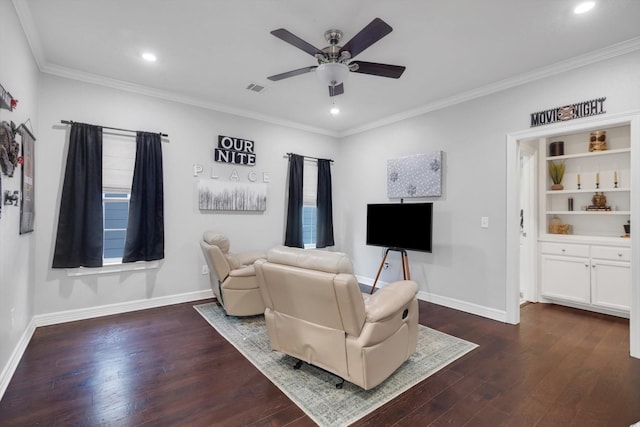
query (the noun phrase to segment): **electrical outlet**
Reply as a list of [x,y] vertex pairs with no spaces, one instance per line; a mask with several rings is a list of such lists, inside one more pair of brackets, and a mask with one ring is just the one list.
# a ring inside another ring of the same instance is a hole
[[209,270],[208,265],[204,264],[203,263],[201,270],[201,274],[203,275],[205,275],[209,274]]
[[384,268],[385,270],[389,268],[390,267],[390,263],[389,262],[385,262],[384,264]]
[[483,228],[488,228],[489,226],[489,218],[487,217],[481,217],[481,223],[480,227]]

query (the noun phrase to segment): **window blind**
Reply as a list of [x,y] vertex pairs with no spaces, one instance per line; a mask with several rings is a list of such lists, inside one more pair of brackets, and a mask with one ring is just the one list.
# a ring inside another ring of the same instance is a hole
[[303,176],[303,205],[312,206],[316,206],[317,192],[317,176],[318,174],[317,161],[306,161],[306,159],[304,163]]
[[103,132],[103,190],[107,192],[116,190],[130,192],[132,183],[136,152],[136,141],[129,136]]

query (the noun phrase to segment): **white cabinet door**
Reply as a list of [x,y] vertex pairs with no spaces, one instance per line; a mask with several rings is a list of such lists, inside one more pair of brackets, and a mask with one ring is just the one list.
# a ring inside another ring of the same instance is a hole
[[603,260],[592,260],[591,265],[592,304],[607,308],[629,311],[630,307],[631,273],[630,264],[627,262],[622,262]]
[[591,303],[590,292],[590,264],[588,258],[572,257],[549,255],[541,255],[541,289],[543,297],[556,298],[574,302],[587,303]]

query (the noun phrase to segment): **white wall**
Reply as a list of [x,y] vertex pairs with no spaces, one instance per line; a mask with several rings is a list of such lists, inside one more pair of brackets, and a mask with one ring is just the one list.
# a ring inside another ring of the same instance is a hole
[[[37,151],[37,177],[36,198],[38,209],[38,223],[35,307],[36,315],[167,296],[209,289],[208,278],[201,274],[202,257],[198,243],[204,229],[218,229],[230,235],[232,251],[265,249],[283,243],[287,162],[284,154],[290,152],[322,157],[333,157],[337,149],[335,139],[253,120],[48,75],[43,75],[41,81],[40,120],[40,144]],[[76,278],[68,277],[66,271],[51,268],[68,137],[68,127],[60,124],[62,119],[108,126],[167,133],[169,137],[163,148],[165,203],[165,259],[158,270],[86,276]],[[267,211],[263,213],[224,213],[202,212],[198,211],[196,187],[198,179],[210,179],[212,166],[220,179],[228,180],[233,169],[237,170],[241,181],[246,182],[249,170],[269,174]],[[211,161],[211,150],[216,146],[218,135],[234,136],[255,141],[257,159],[256,166],[232,166]],[[198,178],[193,177],[193,163],[204,165],[204,173]]]
[[[12,206],[3,206],[0,222],[0,372],[2,372],[22,336],[26,331],[33,314],[33,296],[35,263],[34,252],[34,233],[19,235],[20,208]],[[0,0],[0,83],[20,102],[14,111],[0,109],[0,121],[13,121],[18,125],[31,118],[32,129],[37,132],[37,93],[38,71],[12,4],[7,0]],[[21,190],[21,168],[17,167],[13,177],[2,176],[2,190]],[[4,375],[0,375],[0,396],[2,391],[1,383]],[[37,146],[42,141],[38,137]]]
[[[640,52],[635,52],[471,101],[349,137],[342,141],[334,181],[342,184],[335,188],[335,200],[341,208],[337,212],[339,247],[353,255],[355,274],[365,278],[374,278],[383,254],[381,248],[365,246],[366,203],[386,202],[386,159],[438,150],[444,150],[444,193],[442,197],[422,200],[434,200],[434,245],[432,254],[409,251],[411,277],[419,283],[420,290],[432,300],[464,308],[498,318],[503,316],[506,308],[505,225],[506,187],[506,134],[530,127],[530,113],[581,101],[606,96],[605,109],[610,113],[622,112],[640,108]],[[392,253],[392,268],[383,272],[382,281],[392,281],[402,277],[402,272],[397,253]],[[480,229],[481,216],[489,216],[489,229]]]

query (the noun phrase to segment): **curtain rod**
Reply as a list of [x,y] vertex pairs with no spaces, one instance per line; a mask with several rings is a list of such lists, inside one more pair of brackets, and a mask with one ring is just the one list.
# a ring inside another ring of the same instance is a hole
[[[309,156],[305,156],[303,155],[301,156],[307,159],[324,160],[328,160],[332,163],[335,161],[332,159],[322,159],[317,157]],[[296,154],[294,153],[286,153],[287,157],[291,157],[289,156]]]
[[[106,126],[91,125],[107,129],[120,131],[137,133],[138,132],[143,132],[141,131],[132,130],[126,129],[118,128]],[[85,124],[83,123],[66,120],[61,120],[62,125],[63,124]],[[168,134],[163,133],[159,133],[161,137],[168,137]]]

